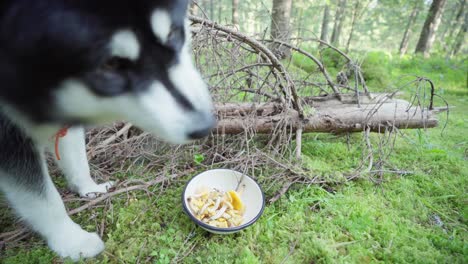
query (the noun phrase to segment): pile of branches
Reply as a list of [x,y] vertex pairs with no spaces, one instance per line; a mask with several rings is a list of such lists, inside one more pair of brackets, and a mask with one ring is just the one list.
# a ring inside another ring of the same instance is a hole
[[[434,127],[438,124],[435,113],[448,109],[434,107],[435,89],[431,81],[422,77],[416,77],[404,85],[414,87],[414,96],[408,101],[397,99],[399,88],[387,93],[371,93],[365,82],[359,63],[335,47],[320,40],[311,40],[343,57],[345,62],[342,70],[336,78],[331,76],[322,60],[299,47],[300,39],[295,44],[244,35],[234,27],[221,25],[205,19],[191,16],[192,43],[196,65],[209,85],[216,107],[218,126],[208,138],[189,145],[175,147],[164,143],[128,123],[117,123],[107,127],[88,130],[88,153],[94,175],[106,180],[118,172],[146,175],[150,172],[162,172],[166,175],[182,174],[188,169],[206,169],[216,167],[232,168],[251,175],[262,183],[270,200],[286,191],[292,183],[334,183],[339,181],[371,176],[378,181],[387,172],[400,173],[398,169],[390,166],[386,162],[393,149],[394,142],[401,129]],[[353,132],[362,132],[362,141],[356,143],[364,149],[361,160],[353,171],[344,173],[339,180],[328,177],[315,175],[301,166],[300,156],[303,133],[323,132],[346,136]],[[305,70],[299,68],[291,61],[280,61],[268,47],[272,43],[286,46],[303,59],[310,60],[316,67]],[[354,77],[344,82],[338,76],[343,75]],[[370,139],[370,132],[376,132],[374,141]]]

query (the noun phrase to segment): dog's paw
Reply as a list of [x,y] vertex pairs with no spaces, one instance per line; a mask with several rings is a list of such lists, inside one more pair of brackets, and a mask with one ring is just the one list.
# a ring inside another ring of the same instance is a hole
[[95,198],[98,194],[103,193],[107,193],[109,189],[113,186],[114,186],[114,182],[113,181],[109,181],[109,182],[98,184],[95,183],[83,186],[80,187],[82,188],[79,188],[78,192],[81,197],[88,198]]
[[77,261],[81,258],[88,258],[96,256],[103,251],[105,247],[103,242],[100,238],[96,233],[90,233],[85,231],[81,229],[78,225],[75,224],[68,228],[62,231],[64,232],[58,232],[52,236],[52,238],[48,239],[48,243],[49,247],[53,250],[60,256],[64,258],[70,257],[73,261]]

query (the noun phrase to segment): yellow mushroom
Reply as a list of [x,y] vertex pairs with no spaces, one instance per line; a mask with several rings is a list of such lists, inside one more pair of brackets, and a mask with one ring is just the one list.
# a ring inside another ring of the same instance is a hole
[[232,190],[227,193],[230,195],[232,202],[233,207],[234,209],[240,211],[242,214],[245,210],[245,206],[237,192],[233,190]]
[[210,190],[206,188],[200,188],[200,191],[195,195],[188,198],[187,201],[192,212],[197,219],[212,226],[224,228],[238,226],[243,222],[243,214],[245,210],[245,206],[240,197],[242,190],[225,192],[215,189]]

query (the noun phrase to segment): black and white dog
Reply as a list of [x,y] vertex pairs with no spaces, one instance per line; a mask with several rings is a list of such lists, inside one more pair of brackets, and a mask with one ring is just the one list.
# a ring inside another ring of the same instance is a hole
[[207,87],[192,63],[189,41],[190,34],[186,17],[187,0],[42,0],[38,1],[22,0],[0,0],[0,189],[21,219],[46,240],[50,248],[63,257],[70,257],[74,260],[99,254],[105,246],[97,234],[86,232],[68,216],[63,203],[49,176],[43,152],[54,147],[54,136],[61,128],[71,126],[66,136],[60,140],[59,149],[61,159],[57,161],[65,176],[71,189],[84,196],[96,193],[105,193],[112,183],[96,184],[91,178],[86,156],[83,125],[105,123],[117,120],[127,120],[169,142],[182,143],[206,136],[215,123],[212,113],[212,104]]

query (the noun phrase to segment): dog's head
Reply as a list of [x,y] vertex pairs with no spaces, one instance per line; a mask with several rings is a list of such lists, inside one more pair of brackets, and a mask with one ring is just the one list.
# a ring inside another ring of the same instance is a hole
[[211,99],[207,87],[192,63],[190,47],[190,33],[186,16],[187,0],[138,1],[122,0],[45,0],[39,1],[5,0],[0,6],[0,99],[35,122],[42,123],[76,124],[99,124],[117,120],[127,120],[147,131],[151,132],[170,142],[181,143],[207,135],[214,124]]

